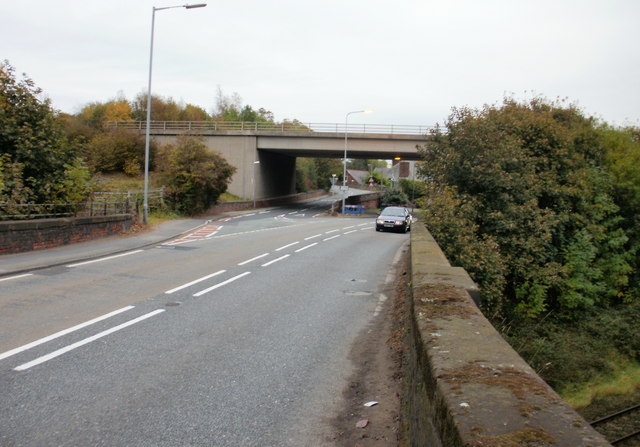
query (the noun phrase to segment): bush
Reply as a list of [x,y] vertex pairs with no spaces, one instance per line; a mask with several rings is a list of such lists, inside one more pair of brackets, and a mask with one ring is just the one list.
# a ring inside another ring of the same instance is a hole
[[520,321],[506,329],[502,328],[506,338],[519,353],[555,389],[562,390],[576,383],[585,383],[601,375],[614,372],[621,362],[631,359],[640,362],[640,333],[637,329],[637,317],[640,313],[640,303],[631,305],[622,305],[583,315],[580,320],[570,321],[551,316],[544,320],[535,322],[531,320]]
[[386,206],[399,205],[406,205],[408,202],[408,198],[406,194],[399,188],[395,188],[386,190],[381,199],[381,203]]
[[604,129],[574,107],[537,98],[525,104],[507,98],[501,107],[486,106],[481,110],[455,109],[449,119],[446,133],[437,128],[422,151],[421,177],[429,179],[427,193],[421,201],[424,208],[424,221],[452,263],[465,268],[482,289],[482,309],[518,352],[556,389],[589,381],[597,376],[613,372],[624,362],[640,360],[640,333],[637,329],[638,290],[633,288],[633,266],[637,266],[639,192],[636,159],[637,146],[632,133],[623,135]]
[[579,110],[538,99],[524,105],[507,98],[502,107],[486,106],[481,110],[455,109],[448,121],[446,134],[437,129],[422,151],[425,163],[421,164],[421,175],[440,187],[448,186],[457,203],[473,208],[465,212],[473,228],[471,238],[494,241],[503,264],[507,267],[503,293],[506,300],[502,309],[512,317],[537,318],[550,309],[578,316],[582,311],[620,302],[626,297],[632,253],[626,245],[628,240],[621,225],[619,210],[612,197],[612,179],[604,168],[604,143],[592,119],[584,117]]
[[178,145],[170,145],[163,147],[159,159],[159,166],[170,206],[176,211],[184,215],[194,215],[207,211],[211,205],[215,204],[220,195],[226,191],[228,183],[236,169],[227,163],[225,159],[218,153],[210,150],[195,137],[183,136],[178,138]]
[[463,266],[474,280],[481,285],[481,305],[484,312],[489,315],[496,314],[501,314],[505,304],[504,288],[507,281],[507,268],[501,256],[498,245],[494,238],[488,235],[477,237],[477,225],[473,221],[475,205],[471,200],[464,201],[457,197],[454,188],[439,188],[432,184],[428,184],[425,189],[425,196],[419,201],[421,222],[425,222],[434,237],[445,251],[451,264],[457,266]]
[[402,178],[404,179],[400,179],[399,184],[401,189],[412,202],[416,202],[426,195],[426,185],[424,181],[418,180],[406,179]]
[[[137,132],[133,132],[122,129],[115,129],[108,132],[96,134],[86,146],[85,151],[85,156],[89,165],[97,172],[105,173],[108,172],[122,172],[132,176],[140,173],[145,159],[145,137]],[[156,153],[150,147],[150,154]]]

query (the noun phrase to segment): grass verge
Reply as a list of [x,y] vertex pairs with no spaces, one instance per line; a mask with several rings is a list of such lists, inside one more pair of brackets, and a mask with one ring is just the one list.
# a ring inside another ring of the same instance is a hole
[[227,202],[233,202],[243,201],[247,200],[245,199],[240,198],[242,197],[236,196],[228,192],[224,192],[226,193],[221,194],[219,198],[218,199],[218,203]]
[[629,395],[634,393],[640,389],[640,364],[636,362],[631,362],[621,359],[620,363],[616,365],[614,371],[607,374],[599,375],[589,382],[578,385],[569,386],[560,393],[564,400],[568,402],[571,406],[577,409],[583,408],[588,406],[595,400],[617,395]]

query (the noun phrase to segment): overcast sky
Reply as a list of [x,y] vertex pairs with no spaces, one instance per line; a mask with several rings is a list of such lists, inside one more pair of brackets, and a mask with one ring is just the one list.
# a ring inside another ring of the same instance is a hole
[[[206,8],[187,10],[183,8],[156,11],[153,76],[153,93],[214,110],[218,85],[227,96],[237,91],[245,104],[272,111],[277,119],[296,119],[311,123],[344,122],[346,112],[369,108],[376,113],[349,116],[349,123],[426,124],[443,123],[453,107],[499,103],[506,94],[525,100],[539,94],[551,99],[566,98],[588,113],[615,125],[640,124],[640,0],[328,0],[313,2],[301,0],[245,0],[241,1],[209,1]],[[130,100],[147,87],[152,8],[182,4],[163,0],[0,0],[0,59],[7,59],[18,73],[26,73],[48,95],[56,109],[74,114],[89,102],[109,100],[121,94]]]

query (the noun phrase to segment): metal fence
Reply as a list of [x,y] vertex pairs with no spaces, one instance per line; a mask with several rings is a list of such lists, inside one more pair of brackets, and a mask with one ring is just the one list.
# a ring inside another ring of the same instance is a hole
[[101,201],[97,202],[91,201],[80,203],[67,203],[63,204],[55,203],[33,204],[12,204],[0,203],[0,220],[20,220],[86,216],[100,216],[118,214],[125,214],[131,212],[131,206],[129,202],[115,202]]
[[[90,216],[104,216],[118,214],[140,214],[143,200],[143,191],[129,191],[127,192],[95,192],[86,202],[74,203],[14,204],[0,203],[0,221],[13,220],[20,220]],[[164,188],[148,190],[149,204],[151,208],[162,206],[164,202]]]
[[[265,132],[319,132],[344,134],[345,132],[354,133],[406,135],[427,135],[437,126],[417,125],[356,124],[334,123],[319,123],[285,122],[279,123],[257,122],[198,121],[150,121],[150,128],[152,132],[168,132],[172,131],[195,132],[242,131]],[[146,130],[146,121],[113,121],[108,123],[109,128],[118,128],[142,131]]]
[[[98,202],[127,202],[134,203],[139,201],[142,202],[144,195],[144,190],[130,190],[126,192],[93,192],[91,200]],[[148,199],[150,203],[162,203],[164,199],[164,187],[154,189],[148,189]]]

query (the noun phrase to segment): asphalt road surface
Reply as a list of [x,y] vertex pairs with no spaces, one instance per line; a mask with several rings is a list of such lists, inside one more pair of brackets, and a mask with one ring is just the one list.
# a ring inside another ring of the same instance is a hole
[[331,446],[329,421],[334,417],[352,367],[347,356],[356,336],[380,316],[381,288],[394,259],[408,235],[375,232],[373,218],[340,218],[320,215],[327,203],[318,200],[292,208],[272,208],[212,222],[190,236],[159,245],[84,262],[35,271],[0,282],[0,446]]

